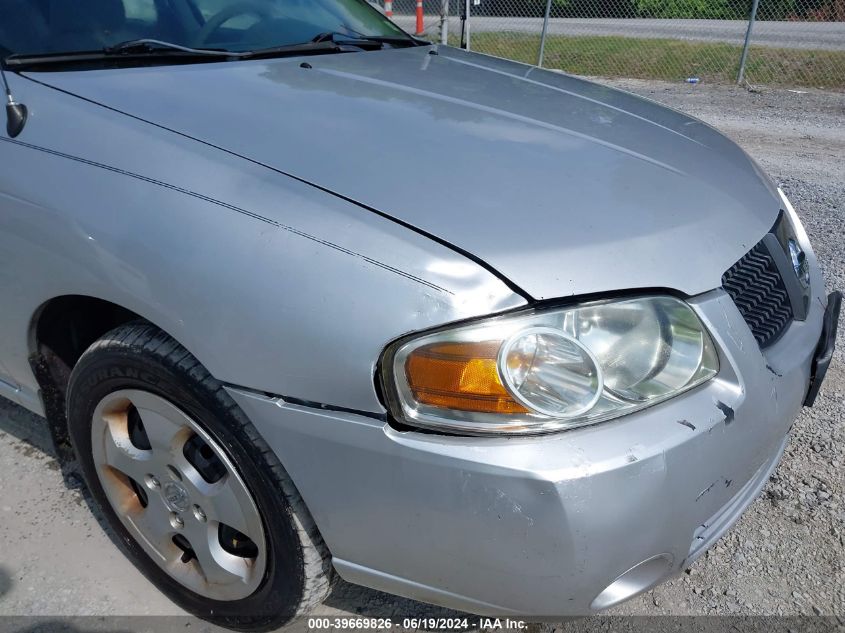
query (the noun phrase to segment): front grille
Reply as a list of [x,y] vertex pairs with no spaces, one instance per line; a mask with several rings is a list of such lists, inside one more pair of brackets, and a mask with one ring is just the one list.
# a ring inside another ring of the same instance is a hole
[[728,270],[722,277],[722,286],[732,298],[761,348],[768,346],[777,340],[793,319],[793,312],[788,293],[775,262],[761,241]]

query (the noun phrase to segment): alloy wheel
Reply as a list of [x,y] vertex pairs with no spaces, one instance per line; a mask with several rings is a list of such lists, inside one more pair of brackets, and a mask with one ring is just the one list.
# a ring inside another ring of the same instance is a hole
[[123,390],[110,393],[96,407],[92,422],[92,455],[100,482],[113,509],[122,523],[151,558],[171,577],[195,593],[217,601],[239,600],[252,594],[261,584],[267,564],[267,549],[263,523],[254,499],[223,449],[191,418],[169,401],[146,391]]

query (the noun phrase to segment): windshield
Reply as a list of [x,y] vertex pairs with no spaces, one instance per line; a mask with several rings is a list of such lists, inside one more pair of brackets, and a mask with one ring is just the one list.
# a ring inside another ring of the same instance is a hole
[[97,51],[132,40],[149,38],[195,48],[206,48],[240,52],[309,42],[328,33],[351,37],[410,38],[365,0],[0,0],[0,55],[35,55]]

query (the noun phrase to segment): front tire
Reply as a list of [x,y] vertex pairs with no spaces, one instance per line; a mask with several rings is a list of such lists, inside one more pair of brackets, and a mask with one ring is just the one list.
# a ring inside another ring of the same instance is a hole
[[119,327],[92,344],[74,367],[68,388],[67,405],[69,434],[88,486],[125,554],[145,576],[182,608],[215,624],[241,630],[257,631],[274,629],[322,602],[331,586],[330,555],[298,492],[276,457],[225,390],[190,353],[169,336],[148,323],[138,322]]

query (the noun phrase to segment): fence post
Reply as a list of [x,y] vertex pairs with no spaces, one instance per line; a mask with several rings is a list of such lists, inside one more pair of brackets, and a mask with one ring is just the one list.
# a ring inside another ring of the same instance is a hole
[[547,0],[545,8],[544,20],[543,23],[537,65],[542,68],[543,64],[545,44],[547,35],[552,0]]
[[467,50],[471,50],[470,45],[470,40],[471,4],[472,0],[465,0],[464,29],[464,48]]
[[756,16],[759,4],[759,0],[753,0],[750,16],[741,57],[737,80],[737,84],[742,84],[744,77],[746,62],[752,34],[753,27],[756,20]]
[[440,19],[440,43],[443,45],[448,45],[448,21],[450,8],[449,5],[449,0],[441,0]]

